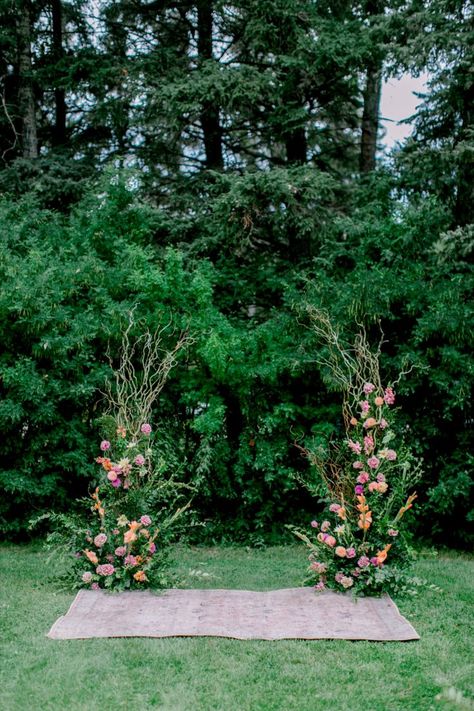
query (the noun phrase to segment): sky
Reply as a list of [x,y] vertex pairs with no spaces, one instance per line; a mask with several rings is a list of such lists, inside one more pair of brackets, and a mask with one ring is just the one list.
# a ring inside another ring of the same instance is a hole
[[382,118],[381,123],[385,132],[385,136],[381,138],[381,142],[387,149],[391,149],[397,141],[402,141],[410,135],[412,127],[406,123],[399,126],[398,122],[413,115],[417,106],[422,101],[412,92],[422,92],[426,90],[427,75],[423,74],[418,78],[406,75],[399,79],[391,78],[385,82],[382,89],[381,106],[380,113]]

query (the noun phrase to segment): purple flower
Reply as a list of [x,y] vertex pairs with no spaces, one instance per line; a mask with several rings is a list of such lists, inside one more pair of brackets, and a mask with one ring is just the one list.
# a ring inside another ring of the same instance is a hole
[[107,535],[104,533],[99,533],[96,537],[95,535],[94,542],[95,546],[100,548],[101,547],[106,543],[107,539]]
[[129,565],[129,566],[133,567],[137,565],[137,562],[136,557],[130,554],[126,556],[124,560],[125,565]]
[[335,580],[337,583],[341,583],[342,579],[344,578],[344,574],[341,572],[337,572],[335,576]]
[[143,525],[144,526],[149,526],[152,522],[151,518],[147,515],[143,515],[140,519],[140,521]]
[[154,554],[156,551],[156,544],[153,542],[151,542],[149,546],[149,550],[150,554]]
[[378,558],[375,556],[370,558],[370,563],[375,566],[379,565],[378,564]]
[[150,424],[146,423],[143,423],[141,427],[141,432],[144,434],[148,435],[151,433],[152,429]]
[[358,484],[359,485],[356,485],[354,490],[356,495],[362,495],[364,491],[364,487],[362,485]]
[[362,414],[366,414],[369,411],[370,407],[369,403],[366,399],[365,401],[360,402],[361,410]]
[[381,429],[385,429],[388,425],[388,423],[383,417],[380,421],[379,425]]
[[115,488],[119,488],[121,485],[121,480],[118,478],[115,479],[115,480],[111,482],[111,485]]
[[378,473],[376,478],[379,483],[385,482],[385,478],[384,474],[380,473]]
[[349,558],[353,558],[356,556],[356,552],[354,548],[353,547],[349,547],[351,548],[346,549],[346,557]]
[[115,555],[119,557],[121,557],[125,555],[126,551],[127,550],[125,546],[120,546],[115,549]]
[[100,449],[103,451],[107,451],[111,446],[110,442],[106,440],[103,440],[100,444]]
[[134,461],[137,466],[143,466],[145,462],[145,459],[143,455],[139,454],[135,457],[135,459]]

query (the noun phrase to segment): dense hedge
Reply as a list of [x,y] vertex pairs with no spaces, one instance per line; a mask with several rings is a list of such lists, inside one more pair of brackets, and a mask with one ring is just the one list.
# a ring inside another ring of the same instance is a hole
[[471,516],[472,470],[472,403],[473,367],[468,344],[472,330],[472,278],[468,258],[473,240],[468,228],[450,234],[446,215],[433,201],[399,200],[392,180],[380,173],[371,183],[353,184],[344,197],[345,213],[332,209],[333,181],[303,169],[276,169],[267,173],[216,177],[196,187],[198,198],[192,213],[170,205],[165,211],[139,200],[139,182],[109,173],[68,216],[44,210],[31,201],[4,200],[0,207],[0,335],[3,345],[0,360],[0,450],[1,526],[9,535],[22,534],[31,515],[51,507],[64,509],[93,482],[97,435],[94,422],[101,410],[100,391],[110,370],[107,349],[114,357],[130,308],[136,307],[137,330],[170,322],[169,337],[187,327],[196,340],[174,371],[155,414],[167,467],[183,467],[186,478],[198,487],[194,510],[207,526],[194,528],[193,537],[262,540],[282,533],[284,522],[302,523],[320,506],[298,485],[296,475],[308,466],[293,443],[336,434],[341,425],[339,399],[317,364],[319,347],[304,315],[306,302],[327,308],[337,324],[351,332],[362,321],[377,341],[381,324],[386,340],[383,362],[388,383],[406,361],[417,366],[397,388],[406,423],[405,437],[425,459],[425,476],[420,495],[420,533],[455,545],[468,545],[467,517]]

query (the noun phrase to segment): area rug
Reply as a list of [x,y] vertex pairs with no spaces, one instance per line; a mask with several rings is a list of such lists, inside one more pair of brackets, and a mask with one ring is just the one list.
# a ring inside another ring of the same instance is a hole
[[411,624],[400,614],[391,597],[353,599],[349,594],[329,592],[316,593],[310,588],[292,588],[263,592],[221,589],[217,590],[174,589],[161,592],[139,591],[112,594],[102,591],[80,590],[66,615],[59,618],[48,633],[48,637],[56,640],[113,637],[179,637],[205,636],[235,638],[243,640],[320,639],[333,639],[387,641],[406,641],[420,639]]

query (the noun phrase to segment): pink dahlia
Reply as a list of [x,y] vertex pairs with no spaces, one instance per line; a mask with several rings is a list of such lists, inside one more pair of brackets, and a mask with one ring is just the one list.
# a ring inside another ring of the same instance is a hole
[[141,427],[141,432],[144,434],[148,435],[151,433],[152,429],[150,424],[146,423],[143,423]]
[[109,441],[108,440],[104,440],[100,443],[100,447],[101,451],[106,451],[110,449],[111,445]]
[[143,455],[140,454],[135,457],[134,461],[137,466],[143,466],[145,462],[145,459]]
[[149,526],[152,522],[151,518],[147,515],[144,515],[140,518],[140,522],[145,526]]
[[98,575],[106,576],[110,576],[114,574],[115,570],[114,566],[112,564],[108,563],[97,566],[96,571]]

